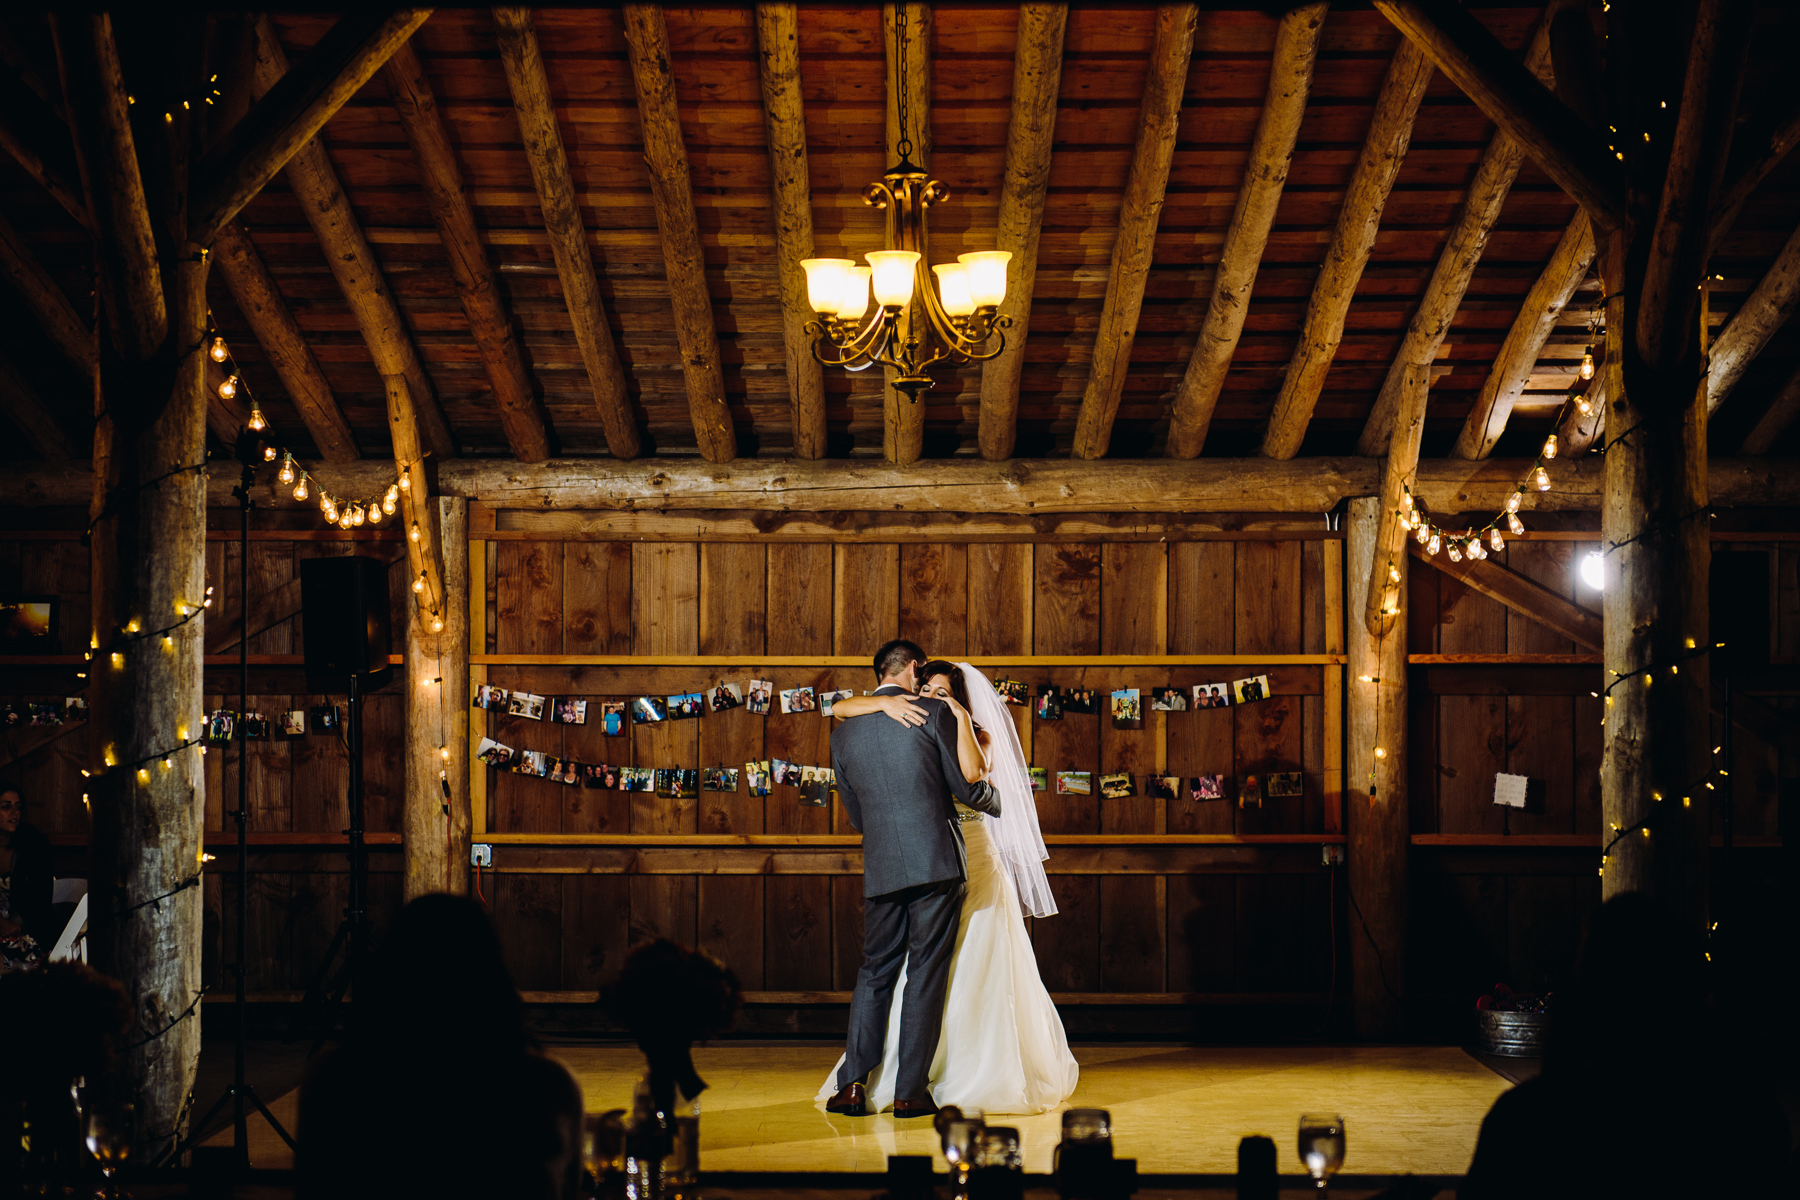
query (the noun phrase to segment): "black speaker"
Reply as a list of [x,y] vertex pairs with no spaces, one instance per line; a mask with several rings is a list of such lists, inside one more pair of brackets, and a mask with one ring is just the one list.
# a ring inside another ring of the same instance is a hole
[[301,570],[304,655],[308,689],[323,694],[347,693],[354,676],[362,693],[379,688],[390,681],[393,673],[387,659],[391,651],[390,601],[388,583],[389,564],[372,556],[302,559]]
[[1725,551],[1714,549],[1710,562],[1709,616],[1713,643],[1725,643],[1712,651],[1711,662],[1714,674],[1765,670],[1770,666],[1771,646],[1770,593],[1771,585],[1770,556],[1767,550]]

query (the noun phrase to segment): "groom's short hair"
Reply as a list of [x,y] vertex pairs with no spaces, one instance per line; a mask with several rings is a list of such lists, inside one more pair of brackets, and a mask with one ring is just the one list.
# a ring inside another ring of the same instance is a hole
[[898,675],[904,671],[909,664],[927,662],[927,655],[916,643],[903,639],[894,639],[884,644],[873,656],[873,665],[878,681]]

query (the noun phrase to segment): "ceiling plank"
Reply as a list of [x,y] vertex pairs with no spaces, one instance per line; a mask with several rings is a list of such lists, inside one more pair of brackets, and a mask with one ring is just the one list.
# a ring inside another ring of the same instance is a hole
[[1680,105],[1641,284],[1635,297],[1637,354],[1651,370],[1669,370],[1684,359],[1694,341],[1692,326],[1699,298],[1695,285],[1702,280],[1711,248],[1709,219],[1724,171],[1735,122],[1755,6],[1738,0],[1700,0],[1690,37]]
[[1287,371],[1263,439],[1262,453],[1269,458],[1290,459],[1297,455],[1340,342],[1349,309],[1378,232],[1381,214],[1408,148],[1414,118],[1434,70],[1423,51],[1409,40],[1400,42],[1384,76],[1362,152],[1345,194],[1330,244],[1323,259]]
[[88,450],[79,446],[62,427],[36,387],[17,370],[9,358],[0,354],[0,411],[18,431],[31,453],[42,459],[72,461],[86,457]]
[[66,139],[68,127],[53,114],[36,121],[29,119],[32,109],[48,114],[48,106],[43,105],[22,85],[8,82],[0,93],[0,147],[72,217],[80,227],[92,235],[95,228],[81,191],[76,165],[71,161],[66,165],[59,162],[49,143],[53,130]]
[[1364,586],[1364,624],[1372,634],[1380,638],[1397,622],[1402,602],[1401,590],[1406,575],[1393,564],[1404,555],[1408,528],[1401,518],[1406,496],[1418,493],[1415,484],[1431,375],[1430,363],[1408,363],[1401,368],[1400,403],[1394,419],[1394,432],[1383,463],[1379,514],[1369,577]]
[[456,289],[491,387],[503,431],[515,458],[525,462],[543,461],[551,454],[546,413],[533,391],[514,332],[511,315],[499,291],[473,213],[458,160],[422,62],[410,42],[397,47],[384,66],[382,74],[418,165],[423,189],[446,254]]
[[736,435],[726,398],[720,350],[692,193],[691,169],[681,126],[666,22],[660,4],[626,3],[623,9],[624,24],[668,286],[676,338],[680,349],[690,416],[701,455],[709,462],[728,462],[737,455]]
[[1230,223],[1219,257],[1209,308],[1173,403],[1165,453],[1174,458],[1192,458],[1200,453],[1243,329],[1257,274],[1286,181],[1299,129],[1306,109],[1319,42],[1329,2],[1322,0],[1289,10],[1278,23],[1268,86]]
[[1772,113],[1756,115],[1748,128],[1733,137],[1735,166],[1728,167],[1726,181],[1722,184],[1710,221],[1709,244],[1715,248],[1730,230],[1747,199],[1800,142],[1800,89],[1773,100],[1780,107]]
[[1711,346],[1707,370],[1707,415],[1716,412],[1740,381],[1748,367],[1800,304],[1800,228],[1796,228],[1757,285],[1739,306]]
[[[1454,319],[1526,155],[1521,143],[1497,128],[1483,152],[1456,219],[1366,422],[1357,447],[1358,453],[1374,456],[1386,453],[1399,407],[1405,365],[1428,366],[1434,362]],[[1540,79],[1547,79],[1550,66],[1550,23],[1564,6],[1563,0],[1548,4],[1524,56],[1525,67]]]
[[1076,459],[1097,459],[1106,455],[1124,384],[1149,271],[1178,130],[1178,116],[1189,73],[1197,20],[1196,5],[1189,3],[1159,5],[1139,119],[1139,128],[1122,203],[1103,308],[1071,450]]
[[1463,583],[1471,589],[1491,598],[1583,647],[1595,651],[1603,650],[1603,622],[1600,616],[1493,559],[1452,561],[1430,553],[1414,541],[1408,546],[1413,556]]
[[1032,300],[1035,291],[1038,249],[1051,166],[1067,18],[1067,4],[1030,2],[1020,5],[1004,170],[998,211],[996,249],[1011,253],[1006,295],[998,313],[1001,320],[1011,320],[1006,351],[982,365],[978,434],[979,453],[990,462],[1011,458],[1016,440],[1016,418]]
[[94,369],[95,351],[94,335],[87,322],[81,319],[61,287],[49,276],[16,229],[0,214],[0,274],[10,282],[64,359],[84,377],[91,378]]
[[1544,86],[1469,12],[1453,0],[1374,0],[1376,9],[1417,46],[1495,123],[1526,146],[1527,152],[1554,181],[1587,211],[1598,227],[1615,228],[1626,220],[1625,180],[1621,166],[1607,146]]
[[499,49],[562,290],[609,451],[617,459],[633,459],[640,453],[640,442],[623,369],[613,339],[554,110],[548,80],[529,8],[504,7],[493,9]]
[[121,355],[134,362],[148,361],[161,347],[169,329],[163,282],[145,188],[139,167],[129,113],[129,102],[109,14],[56,15],[52,25],[86,205],[95,230],[100,292],[114,346]]
[[1766,455],[1800,416],[1800,366],[1787,378],[1742,445],[1740,453],[1747,456]]
[[1578,211],[1555,248],[1548,264],[1531,287],[1498,352],[1451,452],[1455,457],[1474,460],[1489,457],[1506,429],[1514,404],[1523,392],[1561,313],[1590,269],[1596,252],[1591,223],[1585,211]]
[[360,458],[354,435],[317,360],[243,224],[233,221],[220,230],[214,242],[214,261],[238,307],[299,414],[323,460],[335,463]]
[[826,454],[826,427],[822,367],[812,353],[812,338],[804,328],[815,316],[809,303],[802,261],[815,255],[810,180],[797,39],[797,4],[791,2],[756,5],[762,103],[770,158],[776,240],[776,267],[780,294],[786,372],[789,380],[793,455],[810,461]]
[[[379,375],[405,377],[425,448],[442,459],[455,453],[454,438],[378,260],[351,205],[321,140],[315,137],[303,143],[286,163],[285,175],[353,316]],[[287,59],[273,26],[265,16],[257,21],[257,49],[253,89],[265,100],[289,73]]]
[[404,43],[431,13],[430,9],[385,10],[352,8],[312,47],[299,71],[283,72],[279,83],[267,88],[219,152],[210,154],[196,167],[191,225],[192,239],[206,245],[322,131],[328,121],[379,69],[396,47]]
[[[883,34],[886,64],[884,146],[899,159],[898,147],[903,140],[910,140],[911,160],[928,171],[934,150],[931,115],[932,56],[931,51],[932,11],[929,4],[911,2],[883,5]],[[890,463],[916,462],[923,452],[924,403],[899,391],[893,384],[899,373],[891,367],[883,367],[883,453]],[[916,333],[930,337],[919,297],[900,313],[897,334],[903,340]],[[903,79],[898,60],[902,35],[906,41],[908,68]],[[920,238],[925,265],[930,263],[929,240]],[[903,88],[907,119],[903,130],[899,118]],[[923,273],[928,281],[933,279],[928,265]]]

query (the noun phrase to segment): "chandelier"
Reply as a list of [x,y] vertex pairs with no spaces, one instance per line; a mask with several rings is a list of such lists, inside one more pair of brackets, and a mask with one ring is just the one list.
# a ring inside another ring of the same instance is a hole
[[825,366],[841,366],[856,373],[878,364],[898,372],[892,383],[913,402],[934,383],[927,371],[946,359],[961,363],[990,360],[1004,351],[1011,318],[996,315],[1005,295],[1009,251],[984,251],[960,254],[956,262],[927,266],[926,209],[949,198],[949,190],[909,159],[914,147],[907,135],[907,23],[901,20],[898,35],[897,70],[898,139],[895,146],[896,164],[862,193],[866,205],[886,211],[884,249],[865,254],[866,267],[847,259],[803,259],[810,306],[822,318],[805,324],[814,357]]

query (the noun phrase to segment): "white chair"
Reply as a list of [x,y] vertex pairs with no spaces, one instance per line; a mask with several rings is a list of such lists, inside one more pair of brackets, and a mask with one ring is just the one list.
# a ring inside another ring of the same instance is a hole
[[87,961],[86,940],[88,909],[87,880],[83,879],[56,879],[53,883],[52,904],[75,903],[76,907],[50,954],[49,961]]

